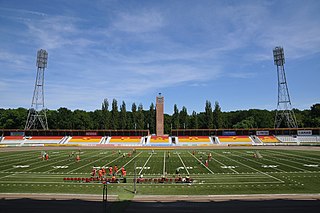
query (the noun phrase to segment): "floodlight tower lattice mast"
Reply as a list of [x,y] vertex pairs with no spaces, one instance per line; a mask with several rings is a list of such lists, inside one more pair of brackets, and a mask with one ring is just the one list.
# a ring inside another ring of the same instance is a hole
[[34,90],[31,107],[29,110],[25,128],[25,130],[33,129],[37,128],[39,123],[44,130],[48,130],[48,126],[46,114],[46,110],[44,107],[44,72],[47,67],[48,54],[46,50],[40,49],[37,53],[37,60],[36,64],[37,68],[37,72]]
[[276,127],[274,128],[279,128],[282,123],[283,123],[284,121],[288,128],[297,128],[297,124],[295,115],[292,109],[286,78],[284,66],[285,60],[284,55],[284,51],[282,47],[276,47],[273,49],[274,63],[277,67],[278,85],[278,100],[276,113],[274,126]]

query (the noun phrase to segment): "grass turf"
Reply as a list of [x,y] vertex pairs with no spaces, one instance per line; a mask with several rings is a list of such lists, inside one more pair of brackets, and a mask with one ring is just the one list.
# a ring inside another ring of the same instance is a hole
[[[93,166],[99,167],[104,166],[124,166],[127,171],[127,183],[108,184],[108,194],[116,194],[125,199],[132,194],[133,190],[134,165],[136,164],[136,174],[152,180],[152,182],[137,184],[137,193],[141,195],[198,195],[231,194],[245,194],[320,193],[320,151],[274,150],[233,149],[217,150],[193,150],[178,150],[137,150],[130,158],[126,155],[130,150],[109,150],[75,150],[75,154],[80,154],[81,159],[78,163],[73,156],[69,156],[72,151],[68,150],[51,150],[47,151],[50,157],[48,161],[40,159],[40,151],[28,151],[0,152],[0,192],[5,193],[56,193],[101,194],[103,186],[101,183],[88,183],[72,181],[63,181],[64,177],[89,177]],[[180,168],[180,174],[183,178],[188,175],[195,181],[191,184],[169,182],[165,183],[154,183],[153,179],[166,175],[166,177],[174,179],[177,168]],[[203,164],[209,153],[213,155],[208,167]],[[262,155],[262,158],[253,158],[254,154]]]

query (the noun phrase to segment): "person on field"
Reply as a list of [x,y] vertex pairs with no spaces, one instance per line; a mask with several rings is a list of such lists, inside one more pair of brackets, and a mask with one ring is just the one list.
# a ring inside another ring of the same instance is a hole
[[209,153],[208,158],[209,161],[211,161],[212,157],[212,155],[213,154]]
[[116,164],[114,167],[114,174],[117,174],[118,172],[118,168]]
[[48,160],[49,158],[49,156],[47,152],[45,155],[45,160]]
[[105,167],[102,167],[102,176],[105,177],[106,175],[106,171]]
[[76,158],[76,162],[79,162],[80,160],[80,155],[77,155]]
[[113,170],[112,166],[109,166],[109,175],[112,176],[113,174]]
[[209,161],[207,159],[205,162],[205,166],[208,167],[209,163]]
[[96,171],[97,171],[95,167],[93,167],[91,174],[92,177],[95,177],[96,175]]

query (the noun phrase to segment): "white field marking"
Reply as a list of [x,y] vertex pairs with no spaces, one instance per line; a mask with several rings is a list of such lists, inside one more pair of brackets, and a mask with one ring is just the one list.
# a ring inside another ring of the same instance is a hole
[[[255,161],[251,159],[242,157],[239,155],[238,157],[248,160],[255,163],[256,164],[265,165],[263,163],[256,161]],[[278,163],[283,165],[287,165],[285,164],[283,164],[279,162],[276,162],[272,160],[263,158],[263,160],[265,160],[270,161],[274,163]],[[285,171],[276,167],[271,167],[274,169],[280,171],[285,172]],[[241,152],[239,152],[237,153],[241,154]],[[234,151],[236,152],[238,151]]]
[[[276,154],[280,154],[284,155],[283,154],[287,156],[288,158],[296,160],[297,158],[300,159],[305,162],[314,163],[318,163],[319,161],[319,159],[314,158],[310,157],[306,157],[293,154],[287,153],[282,153],[274,151],[272,153],[270,150],[266,150],[264,151],[269,151],[271,153]],[[303,163],[294,162],[297,164],[301,164],[302,165]],[[308,158],[312,160],[305,159]]]
[[[82,166],[76,168],[72,170],[67,172],[67,174],[72,173],[74,171],[79,170],[79,169],[89,165],[90,164],[94,163],[95,162],[99,161],[108,157],[110,157],[116,154],[117,153],[113,153],[110,155],[106,156],[102,158],[98,158],[97,160],[90,162]],[[89,158],[97,157],[95,156],[99,155],[99,152],[98,154],[91,157]],[[118,158],[112,161],[112,162],[120,158],[121,157],[123,156],[119,156]],[[75,163],[77,162],[73,162],[73,164]],[[101,167],[103,167],[102,165]]]
[[191,156],[192,156],[199,162],[210,172],[213,174],[215,173],[210,169],[208,168],[210,167],[206,167],[199,159],[195,157],[192,153],[188,152]]
[[[216,161],[217,162],[223,166],[227,166],[221,162],[217,160],[213,157],[212,156],[212,160]],[[233,170],[235,169],[230,167],[229,169],[235,173],[237,174],[240,172],[238,172],[235,170]],[[230,153],[230,152],[229,151],[229,153]]]
[[30,165],[13,165],[13,168],[26,168],[30,167]]
[[[71,158],[72,159],[73,159],[72,161],[66,164],[67,165],[69,166],[73,164],[78,163],[74,158]],[[94,155],[90,157],[86,158],[89,159],[99,156],[98,155],[100,154],[95,154],[97,155]],[[49,169],[51,170],[47,170],[46,172],[50,172],[56,170],[54,169]],[[110,155],[102,158],[103,159],[110,156],[114,155],[116,153],[114,153]],[[90,152],[89,154],[87,151],[87,154],[82,155],[85,156],[93,153]],[[85,166],[89,164],[89,163],[85,165]],[[69,160],[71,159],[70,158],[68,159]],[[78,166],[77,170],[79,168]],[[97,161],[92,161],[95,162]],[[100,158],[99,160],[101,160]],[[92,163],[91,161],[90,163]]]
[[304,166],[309,167],[318,167],[320,165],[314,164],[304,164]]
[[[236,185],[253,184],[251,185],[258,184],[279,184],[279,182],[273,182],[267,181],[265,182],[244,182],[238,183],[240,182],[219,183],[205,183],[207,182],[199,183],[192,183],[195,185],[201,184],[206,185]],[[0,181],[0,183],[6,184],[4,183],[11,184],[51,184],[66,185],[66,183],[64,182],[54,182],[52,181],[48,182],[44,182],[24,181],[18,180],[20,181]],[[75,182],[69,182],[71,183],[67,183],[67,185],[75,185],[73,186],[80,185],[88,185],[88,183]],[[169,185],[172,186],[184,186],[180,184],[182,183],[173,183]],[[101,183],[90,183],[90,186],[94,185],[97,186],[101,186]],[[163,184],[156,184],[152,183],[152,185],[153,186],[163,186]],[[128,185],[128,183],[123,187],[129,186],[130,182]],[[143,184],[146,185],[151,185],[151,184]]]
[[188,170],[181,157],[179,154],[177,154],[179,158],[185,169],[188,175],[190,175],[189,171]]
[[[42,166],[36,167],[29,169],[25,170],[25,172],[28,171],[36,169],[47,166],[49,166],[55,163],[61,162],[67,160],[65,159],[57,162],[53,162]],[[36,162],[29,164],[31,165],[29,166],[33,165],[38,164],[42,162],[44,162],[40,159],[36,159],[38,160],[36,161],[35,160],[34,155],[31,160],[24,161],[24,163],[31,161],[35,161]],[[10,169],[8,169],[2,171],[12,170],[12,168],[8,168]],[[58,157],[57,159],[59,159]]]
[[166,152],[164,152],[164,157],[163,170],[163,174],[164,176],[166,172],[165,168],[166,170],[165,163],[165,158],[166,160],[165,156]]
[[[263,159],[274,163],[275,163],[283,165],[287,167],[293,168],[301,171],[307,171],[307,170],[297,167],[283,163],[282,162],[269,159],[268,158],[274,158],[276,157],[271,157],[270,155],[266,154],[263,155],[269,157],[267,158],[265,158]],[[281,169],[277,169],[283,172],[287,172]],[[266,151],[265,149],[264,151]]]
[[65,169],[69,167],[70,166],[63,165],[65,166],[52,166],[53,168],[58,169]]
[[151,167],[136,167],[136,169],[142,169],[143,168],[145,170],[149,170]]
[[237,167],[235,166],[221,166],[221,168],[228,169],[233,169]]
[[[44,167],[53,165],[54,164],[61,163],[59,162],[64,162],[70,160],[70,158],[64,158],[64,159],[59,161],[50,163],[40,166],[33,169],[30,170],[32,170]],[[56,170],[55,169],[51,169],[44,172],[51,172],[52,170]],[[65,165],[69,165],[73,163],[68,163]],[[95,157],[93,156],[88,158],[88,159],[93,158],[91,157]],[[24,170],[27,171],[31,171],[29,170]],[[73,164],[75,162],[74,160]],[[50,162],[50,160],[48,161]]]
[[226,154],[230,154],[232,152],[227,152],[225,151],[222,153]]
[[279,166],[277,165],[263,165],[260,167],[267,168],[275,168]]
[[146,161],[142,168],[138,174],[139,175],[142,173],[143,169],[147,164],[150,159],[153,155],[153,153],[151,153],[151,155],[149,157]]
[[125,164],[122,166],[125,167],[126,166],[137,157],[143,152],[139,152],[139,154],[138,154],[130,160]]
[[270,177],[281,182],[282,183],[284,183],[284,181],[280,179],[266,173],[252,167],[248,165],[244,164],[239,161],[237,161],[226,156],[223,156],[237,163],[252,169],[253,170],[254,170],[261,173],[261,174],[265,174],[265,175]]
[[[283,164],[289,167],[291,167],[302,171],[306,171],[310,172],[311,171],[303,168],[302,168],[286,164]],[[274,158],[283,160],[289,162],[293,163],[294,164],[298,164],[303,165],[302,163],[298,163],[291,160],[286,159],[277,157],[274,157]],[[266,152],[273,153],[267,150],[263,150]],[[282,163],[278,162],[276,162],[280,164]]]
[[[40,155],[36,153],[40,153],[38,152],[34,153],[34,155],[30,155],[30,153],[26,152],[23,153],[25,154],[21,156],[27,156],[25,157],[21,157],[17,159],[13,160],[9,160],[5,162],[8,162],[4,165],[0,166],[0,168],[3,166],[7,166],[9,163],[10,161],[10,165],[11,164],[17,161],[20,162],[23,160],[23,163],[34,162],[29,164],[32,165],[40,163],[41,161],[39,157],[40,157]],[[6,171],[13,168],[9,168],[2,171]],[[35,159],[37,159],[36,163],[35,160]],[[27,160],[28,159],[30,160]]]
[[[310,162],[318,161],[320,160],[319,156],[320,152],[316,154],[311,151],[306,151],[307,153],[312,155],[314,155],[312,156],[317,155],[317,157],[301,156],[297,154],[290,153],[286,153],[284,154],[289,155],[295,157],[299,157],[301,159],[309,159],[312,161]],[[294,151],[298,151],[296,150],[291,150]]]

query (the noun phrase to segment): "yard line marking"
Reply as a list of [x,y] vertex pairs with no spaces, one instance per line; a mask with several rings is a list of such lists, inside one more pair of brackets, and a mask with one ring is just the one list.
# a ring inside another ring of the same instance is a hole
[[[139,152],[139,154],[138,154],[133,158],[125,164],[121,167],[124,167],[128,165],[128,164],[141,154],[143,152]],[[117,175],[120,170],[116,173]]]
[[[33,165],[45,162],[41,160],[37,157],[38,158],[34,158],[34,156],[31,156],[31,159],[23,162],[26,163],[30,161],[34,162],[29,164],[30,166]],[[31,168],[23,171],[28,171],[33,170],[39,168],[41,168],[48,165],[53,165],[51,164],[56,163],[58,162],[54,162],[49,164],[47,164],[39,167]],[[9,168],[7,169],[1,171],[4,171],[12,170],[15,168]],[[59,157],[56,159],[59,159],[63,157],[63,156]],[[59,162],[63,161],[62,159],[61,161],[57,161]]]
[[[272,162],[277,162],[275,163],[279,164],[289,167],[302,171],[307,172],[308,172],[310,171],[297,167],[287,164],[279,162],[281,161],[276,161],[269,159],[265,159]],[[267,154],[263,154],[266,155],[268,157],[273,158],[277,158],[272,156],[271,156]],[[281,170],[286,173],[288,172]],[[265,149],[264,151],[266,151]]]
[[[101,154],[99,153],[98,153],[95,155],[91,156],[92,153],[90,153],[90,157],[89,157],[85,159],[90,159],[95,157]],[[75,164],[78,162],[74,160],[74,161],[71,162],[66,164],[66,165],[70,165]],[[55,169],[51,169],[45,172],[48,172],[53,171],[58,169],[53,168]],[[112,154],[102,158],[103,159],[107,157],[109,157],[113,155],[114,154],[116,153],[114,153]],[[93,162],[91,162],[85,165],[85,166],[91,163]],[[82,167],[76,167],[79,168],[84,168]],[[100,158],[99,160],[101,160]],[[95,160],[94,162],[96,162]]]
[[[314,163],[316,162],[314,160],[312,161],[306,159],[302,159],[305,158],[305,157],[293,154],[285,153],[281,153],[282,154],[285,154],[288,158],[293,159],[291,158],[296,159],[298,157],[300,159],[305,162]],[[280,152],[277,152],[275,151],[270,153],[280,154],[280,153]],[[297,162],[297,164],[299,164],[303,165],[305,163],[301,163]],[[317,162],[319,162],[319,159],[316,159]],[[292,156],[294,157],[289,157]],[[266,151],[268,151],[267,149]]]
[[[238,155],[238,157],[248,160],[257,164],[264,165],[266,164],[259,162],[258,162],[251,159],[247,159]],[[271,161],[271,162],[284,165],[286,166],[286,164],[285,164],[271,160],[264,158],[262,159],[264,160]],[[278,168],[270,167],[273,169],[280,171],[285,172],[284,170]],[[233,151],[239,153],[239,154],[243,154],[242,153],[238,151]],[[249,157],[249,154],[245,154],[248,155]]]
[[180,160],[184,167],[188,175],[190,175],[189,171],[188,170],[181,157],[179,153],[177,151],[177,154],[180,159]]
[[139,175],[140,175],[144,168],[147,164],[150,159],[153,155],[153,154],[152,152],[147,160],[138,174]]
[[[78,167],[66,173],[68,174],[72,172],[77,170],[86,166],[88,166],[88,165],[101,160],[112,156],[116,154],[117,153],[113,153],[111,154],[106,156],[102,158],[100,158],[94,161],[88,163],[80,167]],[[111,163],[116,160],[120,158],[121,157],[123,156],[120,156],[114,160],[109,163]],[[89,158],[92,158],[98,155],[100,155],[100,153],[98,153],[98,154],[91,157]]]
[[214,174],[214,172],[203,164],[199,159],[195,157],[192,153],[188,152],[191,156],[192,156],[199,162],[209,171],[213,174]]
[[[244,164],[239,161],[237,161],[226,156],[225,157],[237,163],[252,169],[266,175],[267,176],[268,176],[281,182],[282,183],[284,183],[284,181],[280,179],[266,173],[252,167],[248,165]],[[230,154],[234,156],[236,155]]]
[[[285,153],[288,155],[299,156],[301,158],[306,158],[310,159],[314,161],[314,160],[319,161],[319,153],[320,155],[319,151],[318,153],[313,153],[312,151],[308,151],[308,154],[313,156],[315,157],[305,156],[300,156],[296,154],[290,153]],[[297,152],[299,150],[292,150],[293,152]]]
[[[25,172],[38,169],[43,167],[50,166],[54,164],[55,164],[65,161],[69,160],[71,158],[65,158],[64,156],[64,159],[59,161],[53,161],[53,162],[49,160],[48,162],[50,162],[50,163],[40,166],[33,168],[31,168],[23,171]],[[41,162],[37,162],[35,163],[46,162],[44,161],[39,161]],[[85,154],[82,155],[89,155],[89,153]],[[59,159],[62,157],[57,158]],[[30,165],[32,165],[31,163]]]
[[[277,157],[275,157],[275,158],[290,162],[296,164],[298,164],[301,165],[299,164],[303,165],[303,163],[294,162],[294,161],[283,158]],[[293,167],[302,171],[304,171],[311,172],[311,171],[306,169],[293,166],[290,167]],[[272,152],[267,151],[269,150],[265,150],[265,152],[274,153]]]
[[[40,160],[39,157],[41,155],[35,154],[38,152],[36,152],[30,156],[30,153],[27,152],[27,154],[21,156],[27,156],[26,158],[22,158],[6,161],[7,163],[1,166],[0,167],[0,168],[4,166],[8,166],[9,162],[11,163],[9,164],[14,164],[16,162],[21,162],[23,159],[24,163],[30,162],[30,161],[34,163],[29,164],[30,165],[36,164],[42,161],[39,161],[37,160]],[[6,171],[11,169],[13,168],[9,168],[4,170],[2,171]],[[37,161],[35,162],[34,162],[35,160],[36,159]],[[35,156],[36,156],[38,157],[35,158]]]
[[[226,165],[212,157],[211,159],[212,159],[220,164],[224,166],[226,166]],[[237,174],[238,174],[240,173],[235,170],[236,169],[230,168],[230,170],[231,170]]]
[[166,161],[164,160],[166,160],[165,156],[166,152],[164,152],[164,157],[163,170],[163,174],[164,176],[166,172],[165,168],[166,169],[165,165]]

